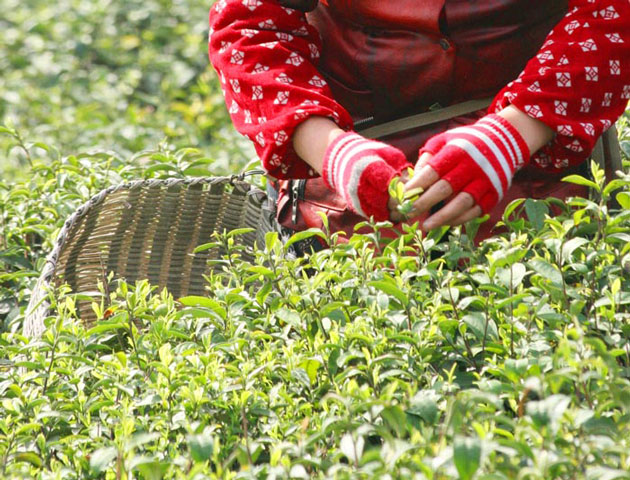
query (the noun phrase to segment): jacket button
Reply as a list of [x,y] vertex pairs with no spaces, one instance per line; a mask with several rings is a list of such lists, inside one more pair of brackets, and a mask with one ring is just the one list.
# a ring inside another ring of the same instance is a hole
[[439,43],[442,49],[446,51],[447,50],[451,47],[451,45],[449,41],[447,39],[443,38],[439,40]]

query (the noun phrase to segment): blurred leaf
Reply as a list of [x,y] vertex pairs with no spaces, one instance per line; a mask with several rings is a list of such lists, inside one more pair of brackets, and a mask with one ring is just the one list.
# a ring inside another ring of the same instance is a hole
[[544,201],[541,200],[527,199],[524,204],[524,207],[528,218],[534,227],[538,230],[542,229],[544,225],[544,221],[546,216],[549,212],[548,208]]
[[556,424],[560,419],[566,410],[570,403],[570,398],[564,395],[557,394],[549,396],[545,400],[528,402],[527,407],[527,414],[531,416],[533,420],[538,427],[542,427],[551,424]]
[[355,440],[350,433],[345,433],[341,439],[340,445],[340,449],[343,454],[347,457],[350,462],[357,464],[363,455],[363,451],[365,444],[365,442],[362,436],[360,436]]
[[192,435],[188,437],[188,443],[192,457],[195,462],[204,462],[210,460],[214,452],[214,446],[215,444],[214,439],[211,435],[205,434],[201,434],[197,435]]
[[616,199],[620,206],[626,210],[630,210],[630,192],[627,192],[623,191],[625,192],[620,192],[616,194]]
[[407,409],[407,413],[413,415],[417,415],[430,425],[435,424],[439,416],[439,411],[438,406],[434,398],[434,394],[431,392],[424,391],[422,392],[418,392],[413,398],[410,403],[410,407]]
[[40,468],[42,464],[41,458],[36,453],[32,452],[21,452],[14,455],[14,460],[18,462],[25,462],[29,463],[35,467]]
[[457,436],[456,435],[453,446],[453,456],[455,465],[458,473],[461,480],[471,480],[479,467],[481,459],[481,441],[477,438],[472,438]]
[[389,280],[384,280],[380,281],[376,281],[370,282],[368,285],[373,287],[387,294],[392,296],[405,307],[409,304],[409,300],[402,290],[397,287],[393,281]]
[[153,461],[146,461],[146,462],[137,464],[135,468],[140,472],[144,479],[149,480],[161,480],[165,475],[169,467],[169,463],[165,462]]
[[111,462],[117,457],[118,453],[116,447],[104,447],[97,450],[90,455],[90,466],[92,470],[96,473],[100,473],[105,471]]
[[541,276],[551,282],[551,284],[557,287],[562,287],[563,283],[562,273],[559,271],[557,267],[542,259],[538,258],[538,259],[529,260],[529,264],[532,269]]

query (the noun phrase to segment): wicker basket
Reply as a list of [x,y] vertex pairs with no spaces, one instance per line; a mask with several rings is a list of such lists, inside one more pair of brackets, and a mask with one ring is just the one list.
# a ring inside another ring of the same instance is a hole
[[[248,227],[256,230],[241,237],[241,242],[250,247],[264,239],[265,233],[274,229],[273,213],[266,206],[266,194],[245,181],[244,175],[225,177],[134,181],[111,187],[100,192],[79,208],[68,218],[60,232],[31,297],[24,324],[24,333],[28,336],[39,336],[45,328],[44,320],[49,314],[48,290],[52,287],[67,283],[75,293],[97,292],[99,281],[106,279],[109,271],[129,282],[145,279],[160,287],[167,287],[174,297],[204,294],[204,274],[209,273],[208,260],[219,257],[223,253],[216,249],[193,253],[197,246],[210,242],[213,233]],[[78,308],[82,321],[90,324],[97,320],[89,301],[79,301]]]

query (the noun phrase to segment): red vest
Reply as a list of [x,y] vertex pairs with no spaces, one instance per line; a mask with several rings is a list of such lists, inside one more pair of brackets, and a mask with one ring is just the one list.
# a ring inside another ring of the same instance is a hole
[[[320,0],[318,8],[307,14],[309,22],[317,28],[322,38],[323,46],[319,69],[326,77],[336,100],[350,112],[355,121],[373,117],[375,124],[476,98],[492,97],[520,74],[529,59],[535,56],[551,30],[568,11],[568,0]],[[555,178],[530,166],[518,173],[509,194],[492,212],[490,221],[483,224],[477,239],[489,237],[491,228],[500,219],[506,204],[517,197],[543,198],[549,196],[584,195],[581,187],[558,183]],[[459,125],[470,123],[486,112],[477,113],[388,137],[386,141],[402,150],[413,163],[416,159],[418,147],[434,134]],[[351,215],[338,221],[342,225],[351,225],[360,219]]]
[[475,98],[491,97],[520,73],[528,60],[536,54],[550,30],[567,12],[568,0],[327,0],[322,2],[307,18],[319,31],[324,43],[320,69],[326,75],[336,99],[347,108],[356,120],[374,116],[377,123],[424,111],[436,104],[444,106]]

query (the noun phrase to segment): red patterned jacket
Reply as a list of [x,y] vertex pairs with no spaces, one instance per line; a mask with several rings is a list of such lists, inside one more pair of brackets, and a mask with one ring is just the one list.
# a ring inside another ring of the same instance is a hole
[[[210,12],[209,56],[221,79],[228,108],[236,128],[253,141],[265,169],[276,178],[309,178],[317,175],[293,151],[290,140],[295,127],[310,115],[329,116],[345,129],[353,128],[353,121],[372,116],[377,122],[421,112],[435,105],[445,106],[468,99],[495,96],[491,110],[498,111],[511,104],[544,122],[558,132],[553,141],[534,155],[532,164],[555,173],[585,161],[600,134],[622,114],[630,98],[630,0],[622,0],[406,0],[342,0],[323,2],[309,14],[281,6],[277,0],[217,0]],[[391,140],[411,157],[433,131],[407,133]],[[443,130],[453,126],[451,122],[437,127]]]

